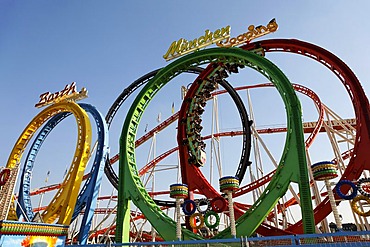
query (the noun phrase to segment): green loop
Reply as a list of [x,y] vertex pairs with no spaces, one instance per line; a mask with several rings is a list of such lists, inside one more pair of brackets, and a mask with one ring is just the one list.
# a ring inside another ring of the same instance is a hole
[[[280,198],[285,194],[291,181],[299,184],[302,205],[301,209],[305,233],[314,233],[315,227],[310,190],[302,125],[302,113],[299,100],[289,80],[278,67],[265,58],[254,53],[237,48],[212,48],[198,51],[177,59],[162,69],[148,82],[136,97],[127,113],[122,129],[120,140],[120,153],[123,159],[120,159],[119,170],[118,207],[117,214],[116,241],[121,242],[123,237],[128,239],[130,228],[129,216],[131,200],[144,213],[147,218],[165,240],[176,240],[176,223],[157,206],[146,190],[138,175],[135,156],[135,146],[136,134],[142,115],[152,99],[158,91],[172,79],[189,68],[215,62],[242,64],[259,72],[274,84],[284,102],[287,119],[287,131],[285,147],[275,174],[266,189],[248,211],[237,220],[236,225],[238,234],[245,235],[251,235],[264,220]],[[199,239],[202,237],[184,229],[183,233],[184,239]],[[230,229],[227,229],[220,233],[214,238],[226,238],[231,237]]]
[[[219,215],[215,212],[213,211],[209,211],[205,214],[204,218],[204,222],[207,227],[211,229],[215,228],[219,225],[220,219]],[[212,216],[214,216],[216,219],[215,223],[211,224],[209,221],[209,217]]]

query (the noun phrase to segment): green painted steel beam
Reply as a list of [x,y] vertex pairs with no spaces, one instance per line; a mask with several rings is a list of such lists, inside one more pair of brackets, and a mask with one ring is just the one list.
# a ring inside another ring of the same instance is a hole
[[[139,177],[136,165],[134,144],[137,130],[142,114],[150,101],[160,89],[172,79],[189,68],[215,62],[243,64],[258,71],[274,84],[281,96],[286,108],[287,124],[287,132],[284,150],[275,175],[261,196],[244,215],[236,221],[237,236],[251,236],[278,201],[286,192],[291,182],[298,183],[300,195],[302,216],[305,233],[313,233],[315,228],[306,159],[303,134],[300,103],[290,82],[280,69],[267,59],[254,53],[237,48],[211,48],[186,55],[171,63],[157,73],[145,86],[136,97],[127,114],[122,130],[120,143],[118,206],[116,232],[116,242],[128,242],[130,225],[129,217],[129,206],[130,200],[139,208],[164,240],[176,240],[176,223],[157,206],[147,192]],[[182,229],[183,239],[201,239],[201,237],[186,229]],[[230,229],[228,227],[214,238],[231,238]]]

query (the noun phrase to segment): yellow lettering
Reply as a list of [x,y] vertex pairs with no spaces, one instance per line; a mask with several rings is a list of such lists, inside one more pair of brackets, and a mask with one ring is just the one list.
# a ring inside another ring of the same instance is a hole
[[176,57],[204,47],[211,44],[216,43],[220,41],[229,37],[230,30],[230,26],[228,26],[223,28],[215,30],[216,31],[212,32],[209,30],[205,30],[204,35],[192,40],[188,41],[182,38],[177,41],[174,41],[170,46],[165,55],[163,55],[163,58],[167,60],[167,61]]
[[197,39],[192,40],[194,41],[189,41],[188,44],[188,49],[196,48],[199,43]]
[[207,43],[207,41],[210,42],[212,42],[212,35],[213,33],[208,30],[206,30],[205,33],[205,43]]
[[198,39],[198,45],[203,45],[205,43],[205,39],[204,36],[200,36]]
[[216,39],[220,37],[221,35],[221,30],[220,29],[216,29],[218,30],[214,31],[213,38]]
[[167,52],[163,57],[163,58],[167,59],[169,55],[174,56],[174,54],[180,50],[180,47],[183,41],[183,40],[181,37],[177,42],[175,41],[171,44]]
[[228,26],[224,28],[221,28],[221,36],[226,37],[224,36],[229,36],[230,34],[231,27],[229,26]]
[[188,44],[187,40],[183,39],[183,41],[181,45],[180,46],[180,51],[179,49],[178,53],[181,53],[187,50],[188,48]]

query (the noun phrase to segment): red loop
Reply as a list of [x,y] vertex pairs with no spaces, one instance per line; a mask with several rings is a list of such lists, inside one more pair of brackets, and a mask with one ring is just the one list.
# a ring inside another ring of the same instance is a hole
[[[215,212],[220,213],[226,210],[227,206],[227,201],[222,197],[215,197],[217,198],[213,198],[210,203],[211,203],[212,210]],[[221,202],[221,205],[222,206],[219,205],[220,203],[217,202]]]
[[5,185],[8,180],[9,180],[10,174],[10,169],[6,168],[4,169],[0,172],[0,186],[1,186]]

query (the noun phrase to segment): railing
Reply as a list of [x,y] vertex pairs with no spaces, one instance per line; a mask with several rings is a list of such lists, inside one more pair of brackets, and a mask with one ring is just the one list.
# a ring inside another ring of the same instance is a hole
[[320,247],[324,247],[328,246],[333,247],[352,247],[360,246],[358,247],[370,246],[370,231],[350,231],[352,232],[341,231],[341,232],[317,234],[289,235],[285,236],[255,237],[245,238],[245,237],[230,239],[220,239],[198,240],[171,241],[163,242],[146,242],[124,243],[121,244],[113,243],[81,245],[75,244],[66,246],[75,247],[107,247],[111,246],[140,247],[227,247],[251,247],[274,246],[286,247],[289,246]]

